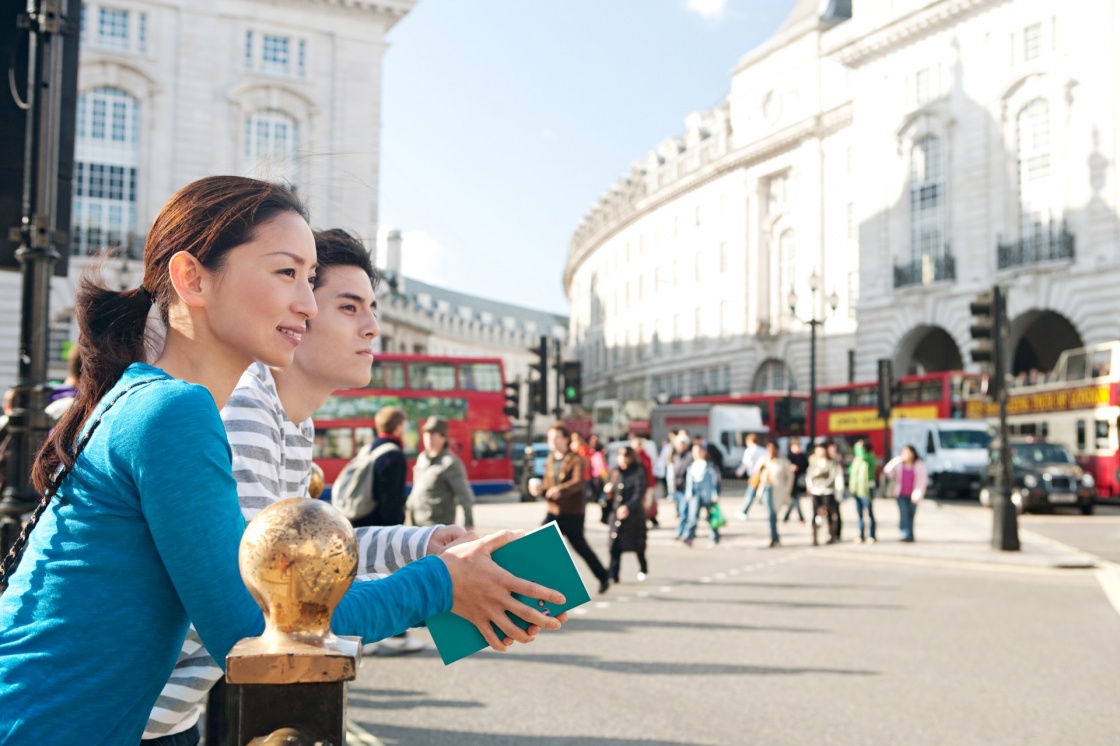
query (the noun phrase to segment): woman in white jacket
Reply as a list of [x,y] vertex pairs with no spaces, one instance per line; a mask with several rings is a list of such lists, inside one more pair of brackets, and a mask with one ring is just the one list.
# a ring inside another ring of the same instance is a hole
[[883,470],[883,478],[889,481],[889,494],[897,499],[899,509],[901,542],[914,542],[913,527],[917,504],[924,498],[928,484],[928,474],[914,447],[907,445],[902,448],[899,456],[888,462]]

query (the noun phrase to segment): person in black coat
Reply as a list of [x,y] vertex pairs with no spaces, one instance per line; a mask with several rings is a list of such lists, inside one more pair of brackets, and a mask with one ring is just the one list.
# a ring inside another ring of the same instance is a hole
[[619,451],[617,457],[618,468],[611,472],[604,489],[609,498],[610,554],[609,576],[616,583],[620,582],[619,577],[621,556],[623,552],[631,551],[637,554],[640,570],[637,576],[639,582],[644,581],[649,571],[645,554],[646,544],[646,517],[643,502],[647,484],[645,471],[632,447],[624,446]]

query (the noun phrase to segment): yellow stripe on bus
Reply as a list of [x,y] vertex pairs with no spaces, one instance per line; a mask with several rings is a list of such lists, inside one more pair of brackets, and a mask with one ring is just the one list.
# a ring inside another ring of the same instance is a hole
[[[828,415],[828,430],[833,433],[856,432],[867,432],[885,429],[886,425],[875,409],[837,412]],[[938,419],[938,405],[923,405],[894,407],[892,421],[897,418],[918,419]]]

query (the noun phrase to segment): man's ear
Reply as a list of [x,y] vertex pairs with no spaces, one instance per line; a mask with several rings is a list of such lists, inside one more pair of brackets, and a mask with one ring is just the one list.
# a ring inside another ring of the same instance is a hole
[[189,307],[204,307],[206,303],[204,281],[208,273],[195,256],[187,252],[182,251],[173,255],[169,263],[169,277],[174,290]]

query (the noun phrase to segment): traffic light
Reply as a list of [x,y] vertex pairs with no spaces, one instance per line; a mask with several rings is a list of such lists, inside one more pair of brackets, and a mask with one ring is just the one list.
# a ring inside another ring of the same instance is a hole
[[505,384],[505,402],[504,413],[508,416],[514,419],[520,418],[520,399],[521,385],[520,381],[516,381]]
[[548,337],[541,335],[538,346],[529,350],[538,358],[530,367],[538,373],[537,380],[530,383],[532,410],[540,414],[548,414],[548,361],[549,357],[548,348]]
[[574,404],[582,402],[581,382],[582,364],[578,361],[568,361],[563,363],[562,373],[563,381],[563,398],[565,403]]
[[886,422],[890,420],[893,403],[893,363],[890,358],[878,359],[878,376],[877,397],[878,417]]
[[988,394],[993,400],[998,398],[1002,386],[1005,367],[1002,354],[1003,329],[1005,322],[1005,298],[1000,286],[994,286],[989,290],[980,294],[971,302],[969,308],[973,318],[970,328],[970,334],[974,343],[970,353],[973,362],[979,364],[988,377]]

